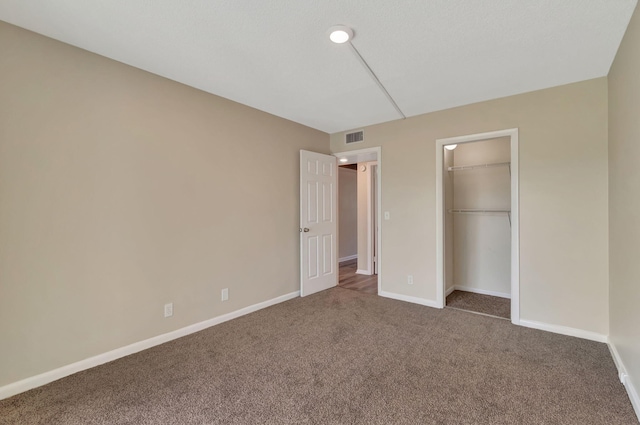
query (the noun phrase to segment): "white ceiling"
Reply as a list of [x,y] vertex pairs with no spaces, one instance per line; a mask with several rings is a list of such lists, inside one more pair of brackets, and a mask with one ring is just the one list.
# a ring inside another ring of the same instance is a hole
[[1,0],[0,9],[1,20],[203,90],[306,125],[330,133],[393,120],[400,117],[346,45],[334,45],[328,40],[327,29],[334,24],[348,24],[355,32],[354,44],[407,116],[413,115],[607,75],[637,0],[215,0]]

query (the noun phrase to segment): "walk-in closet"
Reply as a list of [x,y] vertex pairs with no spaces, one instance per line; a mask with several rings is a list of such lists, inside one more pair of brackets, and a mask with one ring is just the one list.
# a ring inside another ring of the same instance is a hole
[[511,212],[510,141],[509,136],[495,139],[445,146],[444,159],[445,229],[445,262],[446,306],[450,307],[510,319],[511,279]]

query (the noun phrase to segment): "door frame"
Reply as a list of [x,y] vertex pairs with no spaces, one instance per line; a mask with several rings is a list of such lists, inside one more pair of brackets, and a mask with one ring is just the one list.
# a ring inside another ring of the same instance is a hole
[[376,207],[372,209],[373,219],[372,225],[373,239],[372,255],[373,269],[373,274],[378,275],[378,268],[379,262],[378,257],[379,247],[379,230],[378,221],[379,209],[377,206],[377,198],[379,182],[378,181],[378,163],[374,164],[371,169],[376,171],[371,174],[372,182],[372,190],[371,194],[373,198]]
[[520,291],[519,230],[519,164],[518,160],[519,134],[518,128],[512,128],[503,130],[447,138],[437,139],[435,144],[436,152],[436,284],[436,303],[439,308],[445,308],[445,287],[446,283],[444,274],[445,266],[445,251],[444,218],[446,213],[444,195],[444,146],[452,144],[462,144],[504,137],[510,137],[511,201],[511,314],[511,322],[516,325],[520,324]]
[[[382,290],[382,251],[383,253],[382,244],[381,208],[382,192],[382,164],[381,147],[368,148],[356,150],[336,152],[331,154],[338,158],[338,166],[352,164],[360,162],[366,162],[377,161],[377,181],[375,197],[375,203],[374,207],[376,212],[374,225],[377,229],[377,267],[378,295]],[[369,239],[368,248],[372,251],[373,243],[373,234]],[[340,162],[340,158],[346,158],[347,162]],[[373,252],[370,252],[368,256],[372,259]],[[336,252],[336,259],[340,255]],[[375,233],[374,229],[370,229]]]

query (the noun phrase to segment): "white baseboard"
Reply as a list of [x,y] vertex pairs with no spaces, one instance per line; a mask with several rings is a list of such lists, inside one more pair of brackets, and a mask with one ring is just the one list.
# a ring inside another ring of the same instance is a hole
[[475,293],[484,295],[488,295],[497,297],[510,299],[511,295],[508,293],[504,293],[493,291],[475,288],[457,285],[454,285],[454,290],[458,290],[462,291]]
[[359,269],[357,269],[356,272],[356,274],[367,275],[372,275],[373,273],[367,270]]
[[630,399],[632,405],[637,416],[640,422],[640,394],[631,381],[628,375],[622,359],[619,354],[616,347],[613,343],[609,341],[608,346],[618,371],[620,381],[624,386]]
[[627,375],[626,369],[618,352],[617,349],[613,343],[609,341],[608,344],[609,349],[617,369],[619,373],[619,378],[621,383],[624,383],[625,379],[626,379]]
[[568,327],[521,319],[518,323],[522,326],[530,328],[537,329],[564,335],[571,336],[604,343],[608,342],[608,338],[607,335],[597,333],[574,328]]
[[167,342],[205,329],[230,320],[288,300],[298,297],[300,292],[296,291],[259,303],[179,329],[119,348],[28,378],[0,387],[0,400],[46,384],[73,374],[141,351]]
[[339,263],[341,263],[347,261],[353,260],[358,258],[358,255],[356,254],[354,255],[347,256],[345,257],[339,258]]
[[445,298],[449,295],[455,290],[457,289],[455,288],[457,287],[453,286],[451,287],[445,291]]
[[417,297],[399,294],[383,291],[379,291],[377,295],[384,297],[402,301],[418,304],[425,306],[436,308],[441,308],[434,300],[430,300]]

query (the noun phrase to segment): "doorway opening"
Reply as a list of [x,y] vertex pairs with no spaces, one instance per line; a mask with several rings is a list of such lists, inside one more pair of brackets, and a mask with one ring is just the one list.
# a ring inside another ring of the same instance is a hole
[[437,279],[437,303],[440,308],[447,306],[509,319],[515,324],[519,324],[519,242],[518,197],[518,129],[500,131],[436,140],[436,163]]
[[445,303],[447,307],[503,318],[510,319],[510,216],[510,141],[508,137],[499,138],[454,145],[444,145],[444,184],[445,212],[444,219],[445,257]]
[[381,168],[380,147],[333,154],[339,159],[338,188],[338,238],[339,286],[348,289],[352,289],[373,294],[378,294],[382,285],[381,272],[380,226],[379,220],[380,198],[380,172]]

